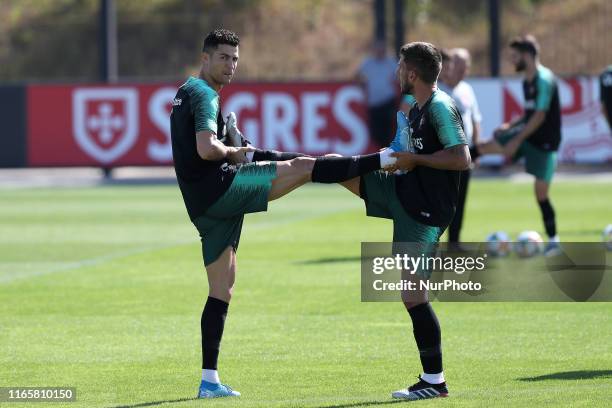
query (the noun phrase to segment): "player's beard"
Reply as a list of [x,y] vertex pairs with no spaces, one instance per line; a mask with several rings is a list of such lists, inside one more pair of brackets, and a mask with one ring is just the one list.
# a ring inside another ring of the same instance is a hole
[[414,84],[408,83],[410,82],[406,82],[403,84],[401,84],[401,91],[403,95],[412,95],[414,90]]
[[215,72],[215,74],[211,75],[216,82],[221,85],[226,85],[230,84],[233,78],[233,74],[231,75],[226,75],[224,71],[219,71],[221,72]]
[[515,68],[516,72],[520,72],[525,70],[526,68],[526,63],[523,58],[515,64]]

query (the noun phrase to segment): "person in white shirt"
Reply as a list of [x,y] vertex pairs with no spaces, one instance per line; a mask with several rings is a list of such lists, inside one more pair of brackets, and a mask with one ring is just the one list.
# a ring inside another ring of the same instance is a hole
[[[468,74],[471,63],[471,59],[469,51],[464,48],[455,48],[450,51],[452,64],[452,70],[449,76],[449,82],[448,82],[450,93],[461,115],[464,127],[464,131],[469,147],[473,147],[478,143],[480,134],[480,125],[482,117],[474,91],[471,85],[467,83],[464,79]],[[449,244],[458,247],[468,187],[472,169],[462,170],[459,188],[459,197],[455,215],[453,220],[449,226],[448,235]]]

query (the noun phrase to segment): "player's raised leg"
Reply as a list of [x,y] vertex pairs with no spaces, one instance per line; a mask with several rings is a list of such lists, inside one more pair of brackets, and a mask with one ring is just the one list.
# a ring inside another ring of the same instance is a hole
[[[235,114],[231,111],[227,119],[227,131],[233,146],[238,147],[253,147],[254,151],[245,153],[245,161],[267,166],[266,161],[276,162],[276,177],[272,182],[272,187],[269,197],[269,201],[279,198],[309,181],[327,183],[340,183],[359,197],[359,188],[360,178],[356,175],[368,173],[394,163],[395,159],[389,155],[393,152],[387,148],[380,151],[378,163],[364,156],[344,157],[338,154],[328,154],[321,158],[317,165],[317,158],[300,153],[255,149],[238,128]],[[366,156],[374,158],[374,154]],[[369,164],[364,164],[367,159]]]
[[[338,183],[356,196],[360,197],[360,189],[361,177],[357,177]],[[342,157],[341,155],[337,154],[327,154],[326,157]],[[382,149],[381,152],[385,152],[386,151],[385,155],[391,152],[386,149]],[[381,160],[385,160],[384,156]]]
[[279,198],[300,186],[308,182],[327,183],[349,183],[346,185],[353,185],[358,181],[360,176],[373,172],[391,164],[395,161],[387,150],[382,152],[358,156],[346,157],[332,155],[317,158],[307,157],[299,157],[288,161],[276,162],[277,177],[273,180],[269,195],[269,201]]

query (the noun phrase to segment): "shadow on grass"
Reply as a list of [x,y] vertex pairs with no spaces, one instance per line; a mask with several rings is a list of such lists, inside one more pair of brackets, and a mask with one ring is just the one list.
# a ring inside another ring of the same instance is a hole
[[[381,405],[394,404],[404,402],[403,400],[385,400],[383,401],[366,401],[357,403],[353,403],[336,405],[327,405],[315,407],[316,408],[355,408],[372,406],[377,405]],[[197,400],[197,398],[184,398],[180,399],[146,402],[130,405],[122,405],[111,407],[109,408],[132,408],[149,407],[164,404],[183,402]]]
[[164,404],[184,402],[189,401],[196,400],[198,399],[194,397],[192,398],[184,398],[172,400],[167,400],[147,402],[139,403],[131,405],[122,405],[110,407],[108,408],[132,408],[149,407]]
[[405,400],[401,400],[396,400],[372,401],[367,401],[356,403],[343,404],[337,405],[328,405],[318,406],[314,408],[352,408],[365,407],[379,405],[395,404],[399,403],[406,402]]
[[296,263],[307,265],[318,264],[329,264],[347,262],[357,262],[361,261],[361,256],[354,256],[352,257],[340,257],[326,258],[322,258],[310,260],[300,261]]
[[533,377],[529,377],[519,378],[516,380],[530,382],[535,381],[558,380],[583,380],[603,378],[612,378],[612,370],[582,370],[580,371],[571,371],[554,373]]

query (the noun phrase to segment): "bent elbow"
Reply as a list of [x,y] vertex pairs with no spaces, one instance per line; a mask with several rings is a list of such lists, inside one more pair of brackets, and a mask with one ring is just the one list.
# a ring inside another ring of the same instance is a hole
[[457,165],[460,171],[461,170],[467,170],[470,168],[472,160],[471,161],[471,156],[468,148],[465,146],[463,151],[462,154],[459,159]]
[[455,162],[455,170],[463,171],[469,169],[471,164],[471,158],[469,154],[465,154],[467,155],[463,155],[463,157],[459,157]]
[[212,160],[212,152],[210,149],[206,149],[200,148],[198,145],[197,152],[199,156],[202,160]]

